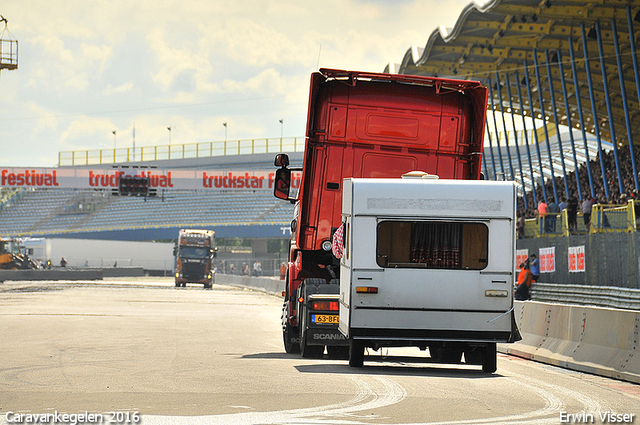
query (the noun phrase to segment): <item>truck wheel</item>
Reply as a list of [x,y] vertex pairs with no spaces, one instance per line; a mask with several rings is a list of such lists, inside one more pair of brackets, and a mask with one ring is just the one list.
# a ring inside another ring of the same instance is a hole
[[212,287],[212,283],[210,282],[204,284],[204,289],[211,289]]
[[486,373],[494,373],[497,369],[497,352],[496,343],[488,343],[484,350],[484,357],[482,365],[482,371]]
[[465,363],[471,365],[483,365],[484,353],[485,352],[484,348],[476,347],[472,347],[474,348],[469,348],[464,351]]
[[358,368],[363,367],[364,359],[364,350],[365,348],[363,343],[355,340],[351,340],[351,343],[349,349],[349,366]]
[[298,341],[297,342],[298,337],[298,333],[294,331],[292,327],[287,323],[283,331],[283,339],[285,351],[288,354],[300,354],[300,345]]
[[307,340],[308,336],[306,330],[306,313],[307,312],[303,311],[303,322],[300,328],[301,329],[300,336],[300,351],[303,358],[322,358],[324,351],[324,345],[308,345]]
[[175,283],[175,287],[180,287],[181,286],[179,282],[178,284],[177,280]]

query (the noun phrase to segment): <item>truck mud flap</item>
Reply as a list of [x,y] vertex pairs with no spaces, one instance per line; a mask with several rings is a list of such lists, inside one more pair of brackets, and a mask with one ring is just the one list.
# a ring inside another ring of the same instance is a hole
[[307,341],[309,345],[340,345],[349,346],[349,340],[336,329],[321,329],[309,328],[307,331],[308,337]]
[[515,317],[515,312],[512,308],[511,315],[511,334],[508,342],[511,343],[520,341],[522,338],[520,331],[519,331]]

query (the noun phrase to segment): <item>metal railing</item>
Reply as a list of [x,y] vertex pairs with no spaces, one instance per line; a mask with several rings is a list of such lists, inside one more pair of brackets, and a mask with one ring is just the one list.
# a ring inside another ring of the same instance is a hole
[[106,164],[162,160],[193,158],[234,155],[268,153],[291,152],[298,152],[304,149],[305,137],[289,137],[285,138],[249,139],[169,145],[149,146],[123,148],[68,151],[59,152],[58,166],[68,166]]
[[631,200],[625,205],[617,205],[597,204],[593,205],[589,227],[585,226],[582,213],[578,213],[577,217],[576,226],[573,230],[569,228],[568,213],[566,209],[559,213],[551,213],[525,220],[525,231],[524,237],[529,238],[545,236],[568,236],[571,234],[603,233],[628,232],[626,233],[636,232],[638,228],[636,220],[636,207],[640,208],[640,201]]
[[18,65],[18,41],[16,40],[0,39],[0,69],[4,69],[13,70],[17,69]]
[[605,286],[596,286],[563,284],[541,283],[534,283],[531,288],[531,296],[532,300],[538,301],[578,305],[587,305],[621,309],[640,310],[640,290],[625,288]]

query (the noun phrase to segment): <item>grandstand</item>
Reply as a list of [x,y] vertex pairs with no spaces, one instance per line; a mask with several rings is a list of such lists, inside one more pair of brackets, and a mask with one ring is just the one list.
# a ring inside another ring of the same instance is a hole
[[[288,230],[293,212],[293,205],[274,198],[270,191],[203,191],[195,190],[173,191],[159,191],[157,196],[145,198],[113,196],[109,190],[37,189],[24,189],[8,193],[0,205],[0,235],[9,236],[53,237],[122,240],[169,240],[175,238],[180,227],[205,227],[215,229],[218,238],[289,238]],[[273,153],[219,156],[127,163],[132,166],[178,169],[273,171]],[[292,164],[302,164],[302,153],[291,153]],[[74,168],[89,167],[81,165]]]

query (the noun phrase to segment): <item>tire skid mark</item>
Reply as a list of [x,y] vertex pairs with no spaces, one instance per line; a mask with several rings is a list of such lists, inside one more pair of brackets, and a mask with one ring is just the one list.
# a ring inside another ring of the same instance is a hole
[[583,406],[583,410],[589,412],[593,412],[610,410],[607,405],[602,404],[585,394],[571,389],[542,381],[534,378],[528,377],[527,382],[523,382],[515,378],[511,377],[506,379],[513,381],[520,387],[525,387],[536,394],[544,400],[545,406],[539,409],[514,415],[510,415],[483,419],[475,418],[456,421],[432,422],[419,425],[442,425],[465,424],[471,423],[478,424],[537,424],[557,424],[559,420],[559,413],[566,405],[559,396],[566,396],[575,399]]
[[517,382],[518,386],[527,388],[544,400],[544,405],[542,408],[519,414],[485,418],[470,418],[462,420],[450,421],[421,423],[420,425],[440,425],[463,424],[520,424],[524,423],[547,424],[558,424],[558,418],[557,413],[564,404],[560,398],[541,387],[524,382],[518,381],[513,378],[505,378]]
[[[382,377],[374,377],[368,382],[359,377],[350,376],[357,388],[356,395],[348,401],[329,405],[298,409],[269,412],[248,412],[206,416],[199,416],[197,420],[199,424],[211,425],[218,424],[232,425],[251,424],[285,424],[289,425],[298,424],[359,424],[356,413],[388,406],[398,403],[406,398],[407,394],[404,388],[392,380]],[[174,425],[192,423],[193,418],[184,418],[172,416],[161,416],[145,415],[144,420],[146,425]],[[347,418],[352,417],[355,421]]]

